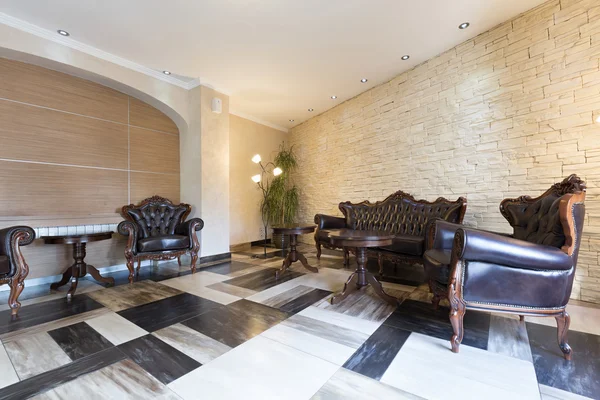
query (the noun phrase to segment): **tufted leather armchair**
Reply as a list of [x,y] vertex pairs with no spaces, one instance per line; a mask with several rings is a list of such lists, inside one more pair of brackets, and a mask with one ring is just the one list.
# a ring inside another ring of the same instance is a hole
[[10,286],[10,293],[8,303],[11,310],[12,317],[16,318],[21,305],[18,298],[24,288],[24,281],[28,274],[29,268],[20,250],[20,246],[24,246],[32,243],[35,238],[35,233],[32,228],[25,226],[15,226],[1,229],[0,230],[0,284],[8,283]]
[[[317,259],[321,254],[321,246],[332,248],[328,238],[328,230],[345,228],[360,230],[373,230],[391,233],[395,236],[392,245],[368,251],[369,256],[378,258],[380,276],[382,273],[384,259],[394,262],[401,261],[405,262],[418,263],[422,262],[422,256],[425,248],[424,243],[426,228],[429,223],[439,218],[452,222],[461,223],[466,209],[466,198],[460,197],[454,202],[441,197],[433,202],[422,200],[417,200],[411,195],[401,191],[397,191],[382,201],[373,203],[365,201],[359,203],[343,202],[338,205],[344,217],[337,217],[320,214],[315,215],[314,221],[317,225],[315,236],[317,251]],[[345,261],[346,266],[348,256],[347,249],[344,249]]]
[[129,282],[133,283],[134,273],[133,263],[137,261],[137,272],[139,272],[141,261],[145,259],[162,260],[177,258],[180,264],[180,257],[188,252],[191,256],[191,269],[193,274],[196,270],[196,265],[200,248],[196,232],[203,228],[204,222],[199,218],[195,218],[185,221],[191,210],[191,206],[187,204],[174,205],[170,200],[157,196],[143,200],[139,205],[130,204],[122,208],[122,216],[127,220],[120,223],[118,227],[119,233],[129,237],[125,250],[125,256],[129,272]]
[[454,332],[451,341],[453,351],[457,352],[463,337],[463,317],[467,308],[472,309],[520,314],[522,321],[524,315],[555,317],[557,321],[559,345],[566,359],[570,359],[571,349],[567,343],[567,335],[570,318],[565,308],[571,293],[584,221],[585,184],[575,175],[571,175],[536,198],[522,196],[516,199],[504,199],[500,205],[500,211],[514,230],[512,235],[498,234],[441,221],[432,224],[427,235],[428,248],[424,256],[425,269],[433,296],[433,302],[436,308],[441,297],[447,296],[451,305],[450,318]]

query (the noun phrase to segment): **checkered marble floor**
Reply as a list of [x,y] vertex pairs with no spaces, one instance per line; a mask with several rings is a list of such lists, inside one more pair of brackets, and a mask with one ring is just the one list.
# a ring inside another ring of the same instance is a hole
[[334,307],[327,300],[342,287],[352,271],[343,268],[341,253],[326,250],[318,262],[312,247],[302,247],[310,264],[319,267],[319,273],[308,272],[297,263],[277,281],[274,272],[282,263],[282,253],[269,248],[270,259],[252,258],[263,251],[259,248],[232,255],[232,261],[204,267],[194,274],[174,263],[143,267],[137,282],[128,286],[124,271],[112,273],[118,285],[108,288],[83,280],[73,302],[67,303],[63,292],[50,293],[48,288],[25,288],[19,320],[10,322],[10,310],[0,311],[0,398],[171,399],[378,399],[570,399],[600,398],[600,309],[571,303],[572,327],[569,338],[574,351],[573,362],[564,361],[556,343],[556,329],[550,319],[529,319],[523,323],[514,318],[470,311],[465,316],[466,333],[459,355],[450,352],[449,339],[452,332],[446,308],[432,309],[427,288],[407,278],[400,283],[383,283],[386,291],[402,300],[398,307],[389,306],[369,290],[352,294]]

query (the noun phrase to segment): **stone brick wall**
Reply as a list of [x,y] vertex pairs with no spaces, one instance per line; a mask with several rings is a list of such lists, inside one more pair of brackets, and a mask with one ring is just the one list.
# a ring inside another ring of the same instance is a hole
[[[600,303],[600,123],[593,122],[600,117],[600,2],[596,0],[552,0],[462,44],[294,128],[289,141],[297,147],[300,168],[297,183],[301,189],[301,220],[311,221],[315,213],[339,214],[337,204],[341,201],[379,200],[399,189],[430,200],[443,196],[454,199],[461,195],[468,197],[468,207],[465,223],[479,228],[508,232],[509,226],[498,211],[500,200],[525,194],[539,195],[553,183],[574,172],[587,181],[587,214],[573,298]],[[312,242],[312,238],[307,234],[303,239]]]

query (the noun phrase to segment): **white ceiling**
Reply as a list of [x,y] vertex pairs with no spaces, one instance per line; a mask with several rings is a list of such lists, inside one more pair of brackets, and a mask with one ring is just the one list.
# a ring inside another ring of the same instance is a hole
[[[202,83],[229,94],[232,112],[287,128],[291,127],[397,75],[402,72],[545,1],[542,0],[211,0],[59,0],[45,1],[1,0],[0,11],[48,30],[63,29],[69,31],[72,39],[157,70],[168,70],[185,77],[199,78]],[[459,30],[456,26],[465,21],[472,23],[467,30]],[[399,59],[404,54],[410,54],[408,62]],[[370,80],[365,85],[359,81],[364,76]],[[338,95],[337,100],[331,100],[330,95]]]

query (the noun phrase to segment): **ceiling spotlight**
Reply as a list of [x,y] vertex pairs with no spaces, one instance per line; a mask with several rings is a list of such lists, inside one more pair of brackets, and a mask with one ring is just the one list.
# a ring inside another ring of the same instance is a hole
[[309,112],[313,112],[315,110],[313,108],[309,108],[308,110]]
[[166,71],[166,70],[162,72],[166,75],[171,75],[171,72],[170,71]]
[[408,55],[404,55],[400,58],[403,60],[407,60],[411,57]]
[[363,78],[359,81],[361,81],[361,83],[365,83],[369,80],[367,78]]
[[460,30],[461,29],[465,29],[469,27],[470,25],[470,23],[469,22],[465,22],[463,23],[458,26]]
[[69,32],[68,32],[64,30],[59,29],[58,31],[57,29],[57,33],[61,35],[66,37],[70,36]]
[[289,122],[294,122],[294,119],[290,119]]
[[335,95],[331,96],[331,99],[337,99],[337,97],[338,96]]
[[600,124],[600,115],[598,116],[597,117],[595,121]]

